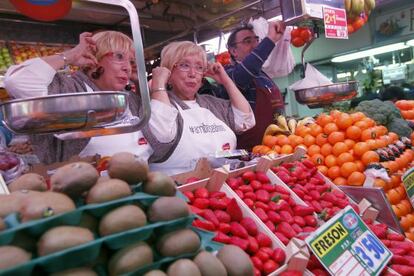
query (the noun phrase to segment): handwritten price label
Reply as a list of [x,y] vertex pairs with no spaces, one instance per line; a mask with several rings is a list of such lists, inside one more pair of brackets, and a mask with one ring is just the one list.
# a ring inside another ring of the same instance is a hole
[[323,6],[323,14],[325,29],[325,38],[344,39],[348,39],[346,13],[345,9],[341,9]]

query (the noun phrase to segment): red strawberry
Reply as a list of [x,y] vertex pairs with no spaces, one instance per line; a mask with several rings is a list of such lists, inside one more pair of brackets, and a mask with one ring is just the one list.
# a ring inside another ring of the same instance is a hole
[[249,245],[247,251],[249,254],[253,255],[257,253],[259,249],[259,245],[257,241],[254,237],[250,236],[248,236]]
[[247,171],[242,174],[242,178],[245,183],[249,183],[254,180],[256,179],[256,174],[252,171]]
[[220,221],[218,222],[229,223],[231,222],[231,218],[229,214],[224,211],[220,210],[215,210],[214,213],[217,218]]
[[264,263],[263,266],[263,271],[265,274],[269,274],[279,268],[279,265],[274,261],[270,259]]
[[261,232],[259,232],[256,237],[256,239],[258,242],[260,247],[271,247],[272,245],[272,241],[268,236]]
[[254,267],[259,270],[262,271],[263,267],[263,263],[261,259],[256,256],[252,256],[254,257],[251,257],[251,261],[252,261]]
[[237,202],[234,198],[232,199],[231,199],[227,207],[227,209],[226,211],[230,216],[233,222],[234,221],[241,221],[243,217],[242,211],[241,210],[237,203]]
[[247,231],[249,235],[254,236],[256,236],[258,232],[257,226],[255,222],[252,218],[246,217],[242,219],[240,223]]
[[193,203],[193,207],[194,206],[200,209],[205,209],[209,207],[210,200],[206,198],[196,198]]
[[246,251],[249,245],[249,242],[246,240],[236,236],[232,236],[230,239],[230,243],[239,247],[244,251]]
[[231,222],[230,225],[231,228],[230,231],[234,236],[237,236],[243,239],[247,239],[248,235],[247,231],[246,230],[242,225],[237,222]]
[[229,244],[231,242],[231,238],[225,234],[221,232],[217,232],[216,236],[213,239],[214,241],[226,244]]
[[187,191],[182,193],[186,196],[190,203],[194,203],[193,202],[195,198],[194,195],[191,191]]
[[213,223],[207,220],[199,220],[197,219],[193,221],[192,225],[199,228],[209,231],[215,231],[216,229]]
[[279,264],[283,264],[286,258],[286,255],[283,249],[279,248],[275,248],[272,256],[274,261],[275,261]]
[[230,232],[231,228],[230,224],[226,223],[222,223],[222,221],[219,225],[218,230],[221,232],[226,234]]
[[201,188],[199,188],[195,190],[194,195],[197,198],[209,198],[209,193],[207,189],[203,187]]

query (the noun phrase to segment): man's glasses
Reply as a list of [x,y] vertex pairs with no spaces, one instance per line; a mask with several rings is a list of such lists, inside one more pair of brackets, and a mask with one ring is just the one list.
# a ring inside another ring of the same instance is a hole
[[114,63],[122,64],[128,63],[132,66],[130,67],[135,67],[136,65],[135,59],[134,58],[130,58],[130,55],[126,53],[120,52],[109,52],[104,56],[111,56],[112,59]]
[[200,74],[204,74],[206,72],[206,68],[201,65],[195,64],[197,65],[192,65],[188,63],[184,62],[182,62],[174,65],[177,69],[183,72],[189,72],[192,67],[194,69],[196,73]]
[[235,41],[234,45],[242,43],[241,44],[249,45],[254,44],[255,44],[259,42],[259,37],[257,36],[248,36],[250,37],[245,37],[242,41],[236,42]]

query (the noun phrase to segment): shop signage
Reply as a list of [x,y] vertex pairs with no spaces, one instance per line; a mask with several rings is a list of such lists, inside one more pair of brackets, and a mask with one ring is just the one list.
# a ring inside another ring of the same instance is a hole
[[348,206],[332,218],[306,239],[307,244],[331,275],[379,275],[392,256],[392,254],[382,243],[369,229],[351,207]]
[[414,168],[411,168],[405,172],[402,177],[402,181],[404,185],[407,195],[410,200],[411,203],[414,207]]
[[323,6],[323,13],[325,32],[325,38],[344,39],[348,39],[347,22],[346,13],[345,9],[335,8]]
[[398,11],[393,12],[389,13],[385,13],[377,16],[375,20],[375,31],[374,36],[375,42],[379,42],[397,38],[408,35],[414,34],[414,5],[405,8]]
[[61,19],[67,14],[68,14],[72,6],[72,0],[10,0],[11,4],[13,4],[17,10],[24,15],[39,21],[53,21]]

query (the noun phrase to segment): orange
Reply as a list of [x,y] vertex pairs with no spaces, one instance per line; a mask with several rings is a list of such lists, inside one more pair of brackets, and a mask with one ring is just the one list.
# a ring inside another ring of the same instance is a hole
[[313,124],[309,127],[310,129],[310,134],[315,137],[321,133],[322,133],[323,129],[322,127],[317,124]]
[[333,182],[335,184],[339,186],[342,185],[347,185],[347,179],[343,177],[338,177],[334,179]]
[[369,127],[367,123],[363,121],[356,121],[358,122],[354,123],[354,127],[355,126],[361,129],[362,130],[364,130],[368,128]]
[[344,163],[349,162],[353,162],[354,160],[354,159],[353,155],[347,152],[343,152],[345,153],[341,153],[338,157],[336,161],[337,161],[338,166],[342,166]]
[[330,116],[336,120],[337,119],[342,115],[340,114],[344,114],[338,110],[331,110],[330,112]]
[[364,174],[360,172],[355,171],[351,173],[347,179],[347,184],[353,186],[362,186],[364,184],[365,180],[365,176]]
[[411,226],[410,223],[409,218],[408,220],[406,216],[402,216],[404,217],[401,217],[400,222],[400,224],[404,231],[408,231]]
[[263,139],[263,142],[262,143],[267,146],[271,148],[272,147],[277,143],[278,139],[277,137],[270,135],[265,135]]
[[391,204],[395,204],[399,202],[400,200],[400,196],[397,190],[395,189],[391,189],[386,192],[386,196],[389,201]]
[[324,134],[325,133],[321,133],[316,136],[316,140],[315,141],[317,145],[322,146],[327,143],[328,143],[328,135]]
[[353,149],[354,146],[356,142],[353,140],[349,139],[345,139],[344,142],[348,147],[349,149]]
[[353,121],[353,123],[355,123],[365,118],[366,118],[365,114],[361,112],[357,112],[350,114],[350,115]]
[[398,218],[402,217],[402,210],[400,208],[399,209],[397,205],[392,205],[392,208],[394,212]]
[[369,128],[364,130],[363,130],[361,134],[361,141],[365,141],[371,139],[375,139],[377,138],[377,134],[375,130],[373,128]]
[[320,152],[323,156],[327,156],[331,154],[332,152],[332,146],[329,144],[327,143],[323,145],[320,148]]
[[371,139],[366,140],[365,142],[368,146],[370,150],[374,150],[378,148],[377,145],[377,140]]
[[336,124],[334,123],[329,123],[325,125],[323,129],[323,132],[328,135],[331,134],[331,133],[339,130]]
[[367,117],[363,119],[360,121],[366,122],[368,126],[368,127],[372,127],[376,126],[376,124],[374,120],[370,118]]
[[309,146],[314,145],[316,140],[315,141],[315,137],[309,134],[305,136],[303,142],[307,147],[311,147]]
[[414,241],[414,233],[406,232],[405,231],[405,235],[409,240]]
[[316,121],[316,123],[322,127],[324,127],[326,124],[331,123],[334,121],[332,117],[331,116],[324,113],[323,113],[319,115]]
[[348,178],[352,173],[357,171],[357,167],[355,163],[351,162],[345,162],[341,167],[341,175],[346,178]]
[[361,129],[356,126],[351,126],[346,129],[346,137],[355,141],[357,141],[360,137],[362,132]]
[[276,146],[273,146],[272,150],[279,154],[281,153],[281,147],[278,145],[274,145]]
[[263,146],[264,145],[257,145],[252,148],[252,153],[257,154],[259,154],[261,149]]
[[330,168],[337,165],[337,161],[335,156],[333,155],[329,155],[325,157],[325,161],[324,161],[326,166],[329,168]]
[[386,147],[386,143],[385,140],[379,139],[374,140],[375,142],[375,149],[383,148]]
[[318,171],[319,171],[326,176],[328,172],[328,168],[326,166],[322,165],[318,166],[317,167]]
[[258,153],[261,154],[267,154],[267,151],[268,153],[271,149],[270,147],[263,145],[260,149]]
[[364,172],[365,169],[365,165],[361,162],[363,161],[357,160],[353,163],[355,163],[357,167],[357,171],[362,172]]
[[345,134],[342,132],[338,131],[334,131],[328,135],[328,142],[332,145],[334,145],[339,142],[343,142],[345,139]]
[[310,133],[310,128],[305,126],[300,126],[296,128],[295,134],[301,137],[304,137]]
[[384,180],[380,178],[376,178],[374,181],[374,187],[383,188],[385,191],[385,189],[387,185],[386,186],[386,181],[384,181]]
[[324,163],[324,156],[320,154],[316,154],[312,156],[311,156],[310,160],[316,165],[323,165]]
[[317,145],[312,144],[314,145],[309,146],[307,152],[309,156],[313,156],[315,154],[319,154],[321,150],[321,148]]
[[290,145],[286,144],[282,146],[280,152],[282,154],[289,154],[293,153],[293,147]]
[[[383,125],[379,125],[378,127],[377,125],[377,131],[378,135],[382,136],[387,134],[388,133],[388,129],[384,126]],[[397,136],[398,138],[398,135]]]
[[354,154],[357,156],[361,156],[366,152],[370,150],[370,149],[367,143],[362,142],[358,142],[358,144],[357,142],[353,148]]
[[393,174],[395,175],[391,175],[391,177],[389,178],[391,178],[390,182],[391,182],[393,188],[398,187],[401,182],[401,177],[397,175]]
[[337,117],[336,122],[336,126],[337,124],[338,128],[344,130],[351,126],[353,123],[353,121],[350,115],[346,113],[342,113]]
[[386,145],[387,146],[392,143],[392,142],[391,138],[387,135],[384,135],[380,137],[381,140],[385,140],[384,141]]
[[[399,138],[398,134],[397,134],[393,132],[389,132],[388,135],[390,138],[392,142],[394,142],[398,140]],[[386,133],[382,134],[382,135],[386,135],[384,134]]]
[[287,136],[283,135],[278,135],[277,138],[277,144],[280,146],[288,145],[290,141],[289,140]]
[[334,167],[330,167],[327,172],[327,176],[331,179],[333,180],[336,179],[336,178],[341,176],[341,174],[340,167],[338,166],[332,166]]
[[347,145],[343,142],[340,142],[336,143],[333,147],[332,152],[335,156],[339,156],[340,154],[348,151],[348,149]]
[[362,155],[361,160],[364,164],[365,165],[367,165],[371,163],[378,163],[380,159],[378,154],[376,152],[372,151],[367,151]]

